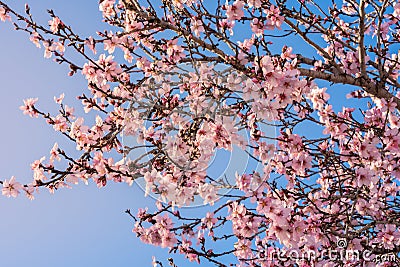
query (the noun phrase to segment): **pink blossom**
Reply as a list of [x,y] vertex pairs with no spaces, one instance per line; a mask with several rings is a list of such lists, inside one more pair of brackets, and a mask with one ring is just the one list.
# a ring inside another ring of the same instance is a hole
[[244,259],[251,258],[252,253],[251,248],[251,243],[249,240],[245,239],[239,239],[234,245],[235,251],[234,253],[237,258]]
[[13,175],[10,179],[10,180],[5,179],[3,183],[2,195],[4,195],[8,197],[17,197],[20,192],[19,192],[23,187],[20,183],[15,181],[15,177]]
[[23,112],[23,114],[28,115],[31,117],[35,117],[36,118],[38,117],[38,113],[34,106],[35,104],[38,100],[38,98],[30,98],[23,100],[24,104],[24,105],[19,107]]
[[34,44],[35,44],[36,47],[39,48],[41,47],[40,42],[39,42],[41,37],[40,36],[38,32],[33,32],[30,37],[30,41]]
[[224,19],[219,21],[219,27],[221,27],[225,32],[225,30],[229,30],[231,37],[233,34],[233,29],[235,25],[235,22],[234,21],[230,21],[226,19]]
[[44,58],[51,58],[52,55],[55,50],[55,48],[50,41],[43,41],[43,45],[45,49],[44,50]]
[[217,199],[217,192],[216,187],[210,184],[209,184],[206,183],[200,186],[199,187],[199,194],[204,200],[204,204],[209,204],[213,205],[214,203]]
[[260,8],[262,4],[262,0],[247,0],[247,2],[250,7],[259,8]]
[[54,95],[54,100],[57,104],[61,104],[65,96],[65,95],[63,92],[59,97],[55,97]]
[[306,169],[312,168],[311,167],[311,160],[312,160],[311,156],[305,153],[298,153],[293,159],[292,163],[292,167],[296,174],[303,175],[307,174],[306,173]]
[[226,11],[226,13],[228,20],[240,20],[244,15],[243,6],[244,8],[244,2],[240,0],[236,0],[232,5],[225,5]]
[[122,71],[118,64],[114,61],[114,57],[111,55],[107,56],[107,58],[105,54],[102,54],[96,62],[99,65],[104,68],[101,70],[96,70],[96,72],[97,76],[95,78],[96,82],[101,85],[105,85],[106,81],[113,81]]
[[105,0],[101,2],[99,6],[99,10],[102,11],[104,17],[106,18],[110,18],[114,16],[115,14],[114,8],[115,0]]
[[60,114],[58,114],[56,118],[53,119],[53,129],[56,131],[66,132],[68,129],[67,119],[62,115]]
[[166,45],[166,52],[169,57],[171,61],[176,62],[178,61],[186,55],[183,52],[184,50],[182,46],[178,45],[178,39],[173,39],[175,40],[169,40]]
[[25,193],[26,197],[30,200],[34,200],[34,196],[33,193],[35,192],[35,188],[33,184],[31,184],[26,187],[22,187],[22,188]]
[[360,187],[364,185],[368,186],[372,183],[374,182],[372,181],[377,179],[373,179],[373,172],[366,168],[359,168],[356,170],[357,180],[357,185]]
[[191,18],[191,29],[194,33],[196,36],[200,36],[200,35],[204,30],[203,24],[201,20],[195,18]]
[[104,50],[107,50],[110,54],[114,53],[115,48],[117,47],[120,42],[118,37],[111,32],[110,31],[108,38],[110,39],[107,39],[103,42],[104,46]]
[[53,147],[50,152],[50,159],[51,161],[55,160],[60,161],[61,159],[59,155],[58,147],[58,143],[55,143],[53,146]]
[[10,15],[7,14],[7,10],[6,10],[2,7],[0,7],[0,20],[4,22],[7,20],[11,21],[11,19]]
[[90,63],[85,63],[82,70],[82,74],[85,75],[86,79],[90,82],[92,82],[96,81],[97,73],[95,67]]
[[218,220],[217,218],[214,218],[214,213],[210,212],[207,212],[206,217],[202,219],[202,223],[206,225],[207,228],[211,229],[213,226]]
[[252,22],[251,23],[251,28],[254,34],[259,37],[263,34],[265,29],[266,29],[262,21],[257,19],[258,18],[254,18]]
[[276,7],[273,5],[271,5],[269,9],[265,9],[264,11],[267,15],[268,19],[269,18],[267,22],[267,29],[272,30],[275,28],[281,29],[281,26],[284,20],[284,17],[280,15],[280,11],[278,7]]
[[400,18],[400,3],[397,2],[394,6],[393,8],[394,8],[393,16],[397,17],[395,18]]
[[89,48],[93,53],[94,54],[98,53],[97,52],[95,48],[95,42],[92,36],[89,37],[89,38],[84,41],[84,44],[89,47]]

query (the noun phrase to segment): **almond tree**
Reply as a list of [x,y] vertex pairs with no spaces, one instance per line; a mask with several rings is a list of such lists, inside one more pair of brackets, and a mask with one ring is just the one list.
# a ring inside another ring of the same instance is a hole
[[[0,0],[0,19],[27,33],[31,42],[45,51],[43,56],[70,67],[69,76],[84,75],[89,91],[79,96],[85,112],[95,114],[95,121],[76,116],[73,108],[63,102],[63,96],[54,100],[61,106],[58,115],[42,111],[36,99],[26,99],[21,109],[29,116],[42,118],[81,151],[81,157],[73,158],[55,143],[48,160],[43,158],[32,163],[33,181],[22,186],[14,177],[3,181],[2,195],[15,197],[22,192],[32,199],[41,187],[51,191],[82,182],[94,181],[101,188],[111,181],[131,184],[138,179],[143,179],[146,193],[157,197],[157,206],[139,210],[137,214],[127,211],[134,221],[133,230],[143,242],[167,248],[171,254],[181,253],[189,260],[207,265],[228,266],[395,266],[400,252],[399,217],[400,146],[398,109],[400,105],[399,80],[400,2],[392,0],[297,1],[239,0],[232,1],[168,0],[151,1],[127,0],[103,0],[98,4],[104,20],[113,30],[100,30],[93,36],[80,36],[53,11],[49,10],[49,25],[37,24],[27,4],[24,14],[17,13],[6,3]],[[216,152],[240,147],[259,166],[223,180],[213,175],[206,169]],[[193,214],[181,208],[199,201],[209,205],[206,212]],[[67,50],[83,57],[87,63],[79,65],[64,54]],[[154,266],[177,265],[171,260],[154,259]],[[273,137],[264,130],[266,126],[274,128],[278,134]],[[347,94],[348,102],[334,99]],[[133,138],[135,146],[123,139]]]

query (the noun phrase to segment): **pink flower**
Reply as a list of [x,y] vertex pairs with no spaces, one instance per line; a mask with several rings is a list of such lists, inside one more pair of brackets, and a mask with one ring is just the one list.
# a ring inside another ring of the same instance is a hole
[[108,18],[110,18],[115,15],[114,7],[115,1],[115,0],[105,0],[104,2],[103,0],[99,6],[99,10],[103,12],[103,17]]
[[20,183],[15,181],[15,177],[13,175],[9,181],[5,180],[4,180],[3,184],[2,195],[4,195],[8,197],[17,197],[20,192],[19,192],[23,187]]
[[239,258],[244,259],[250,258],[252,254],[251,247],[251,243],[249,240],[245,239],[239,239],[237,243],[234,244],[234,246],[235,250],[234,255]]
[[63,92],[58,98],[54,96],[54,100],[57,104],[61,104],[64,98],[65,94]]
[[96,44],[92,36],[89,37],[89,38],[84,41],[84,44],[88,46],[91,51],[95,54],[98,52],[96,51],[95,46]]
[[379,178],[375,177],[372,171],[366,168],[358,168],[357,170],[356,168],[357,184],[360,187],[364,186],[362,185],[370,186],[371,182],[373,184],[375,184]]
[[92,64],[93,63],[85,63],[83,66],[82,73],[86,78],[89,82],[95,82],[96,80],[97,75],[96,70]]
[[58,42],[54,42],[53,45],[53,49],[54,49],[61,53],[62,55],[65,51],[65,48],[63,44],[64,43]]
[[66,131],[68,130],[68,126],[66,118],[61,114],[58,114],[53,120],[53,127],[55,131],[67,132]]
[[22,188],[25,193],[26,197],[30,200],[34,200],[34,196],[33,194],[35,190],[35,187],[31,184],[26,187],[24,187]]
[[256,18],[254,18],[251,23],[251,28],[254,34],[259,37],[260,36],[262,35],[265,29],[264,25],[262,21],[263,20],[259,20]]
[[197,37],[198,36],[199,36],[201,32],[205,31],[204,30],[203,24],[202,21],[195,18],[192,18],[191,21],[191,29]]
[[30,41],[34,44],[35,44],[36,47],[39,48],[41,47],[39,41],[41,37],[40,37],[39,33],[35,32],[33,32],[30,37]]
[[155,257],[156,256],[152,256],[152,265],[153,267],[157,267],[158,265],[158,263]]
[[166,52],[169,57],[170,55],[170,60],[171,60],[175,62],[180,60],[181,58],[185,57],[185,54],[183,53],[184,49],[183,47],[177,44],[178,43],[178,39],[174,39],[167,42],[166,48]]
[[292,167],[296,174],[301,175],[305,175],[306,173],[306,171],[304,170],[311,168],[311,164],[312,158],[306,153],[297,153],[296,157],[294,157],[292,163]]
[[50,160],[53,161],[55,160],[60,161],[61,159],[59,155],[58,148],[58,143],[55,143],[53,147],[50,152]]
[[115,53],[114,52],[116,47],[120,41],[118,37],[118,36],[112,34],[112,32],[111,31],[108,37],[110,39],[104,40],[103,45],[104,43],[104,50],[107,50],[109,54]]
[[55,50],[55,48],[53,46],[50,41],[43,41],[43,45],[45,49],[44,52],[44,58],[51,58],[52,54]]
[[272,30],[276,27],[276,28],[281,29],[281,26],[284,20],[284,17],[280,15],[280,11],[278,7],[276,7],[273,5],[271,5],[270,9],[266,9],[265,8],[264,13],[266,13],[268,18],[267,25],[267,29]]
[[53,33],[57,33],[63,24],[59,18],[58,17],[54,17],[53,19],[48,21],[49,26],[50,24],[50,29]]
[[228,20],[240,20],[244,15],[243,7],[245,3],[239,0],[237,0],[232,4],[234,5],[226,5],[226,12]]
[[206,217],[202,219],[202,223],[206,225],[208,229],[209,228],[212,228],[218,220],[217,218],[214,218],[214,213],[212,212],[207,212]]
[[121,74],[122,70],[117,63],[118,62],[113,61],[114,57],[110,55],[106,57],[106,56],[107,55],[103,54],[99,56],[99,60],[95,62],[102,67],[102,69],[96,71],[96,75],[95,79],[98,84],[102,86],[108,81],[113,81],[113,79],[117,77],[120,73]]
[[229,30],[231,37],[233,34],[233,27],[235,26],[235,22],[234,21],[230,21],[226,19],[222,19],[224,20],[219,21],[219,27],[221,27],[225,32],[225,30]]
[[177,240],[175,236],[174,232],[170,231],[166,230],[168,231],[163,231],[162,241],[161,246],[163,248],[172,248],[177,242]]
[[262,1],[260,0],[247,0],[247,4],[248,2],[249,7],[260,8],[262,4]]
[[396,3],[394,6],[394,10],[393,15],[394,16],[397,18],[400,18],[400,3]]
[[28,115],[31,117],[35,117],[36,118],[38,117],[38,113],[34,106],[34,105],[38,100],[38,98],[29,98],[25,100],[23,100],[24,104],[24,105],[19,107],[23,112],[23,114]]
[[204,201],[204,204],[210,203],[208,204],[213,205],[215,201],[216,199],[217,201],[217,193],[216,186],[206,183],[202,184],[204,185],[199,186],[198,190],[200,197],[202,197]]

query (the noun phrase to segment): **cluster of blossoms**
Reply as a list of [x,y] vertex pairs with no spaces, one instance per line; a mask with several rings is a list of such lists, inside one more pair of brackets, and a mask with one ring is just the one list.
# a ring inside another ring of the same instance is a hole
[[[346,239],[347,249],[371,251],[376,256],[400,252],[399,229],[400,154],[399,119],[400,98],[398,78],[400,69],[399,55],[396,48],[400,41],[400,4],[396,1],[344,1],[343,6],[334,5],[327,8],[312,1],[297,1],[291,6],[284,1],[252,0],[229,0],[216,9],[204,1],[188,0],[165,0],[157,6],[133,0],[126,1],[104,0],[98,5],[104,19],[113,30],[99,31],[96,36],[80,37],[70,27],[51,11],[49,25],[42,26],[29,20],[31,10],[26,7],[26,15],[18,14],[0,0],[0,21],[15,20],[20,28],[29,33],[31,42],[39,48],[44,47],[44,56],[70,66],[69,76],[81,75],[86,79],[88,91],[79,96],[84,112],[94,116],[78,116],[74,108],[64,103],[64,95],[53,98],[60,108],[56,114],[41,111],[36,98],[25,99],[21,111],[32,117],[41,117],[58,132],[72,142],[81,156],[72,157],[55,143],[47,161],[44,157],[32,163],[33,181],[23,185],[13,177],[2,182],[2,194],[14,198],[24,191],[31,200],[41,186],[50,191],[92,181],[102,188],[110,181],[132,185],[136,179],[142,179],[146,195],[156,196],[157,210],[140,209],[136,216],[129,213],[135,220],[134,231],[143,242],[183,254],[189,261],[198,262],[206,260],[219,266],[338,266],[393,266],[391,262],[371,262],[361,258],[342,263],[338,258],[311,258],[271,259],[261,255],[275,249],[295,251],[299,254],[312,251],[318,255],[329,249],[338,249],[338,240]],[[216,176],[209,167],[218,151],[232,152],[236,147],[245,152],[252,160],[245,171],[227,179]],[[273,36],[299,38],[314,51],[311,55],[299,49],[272,43]],[[342,83],[350,88],[349,100],[335,100],[341,88],[321,87],[319,80],[335,84]],[[206,213],[193,215],[180,208],[194,203],[211,204]],[[65,56],[65,48],[85,57],[85,64],[76,64]],[[154,266],[163,264],[154,259]],[[28,25],[19,25],[22,20]]]

